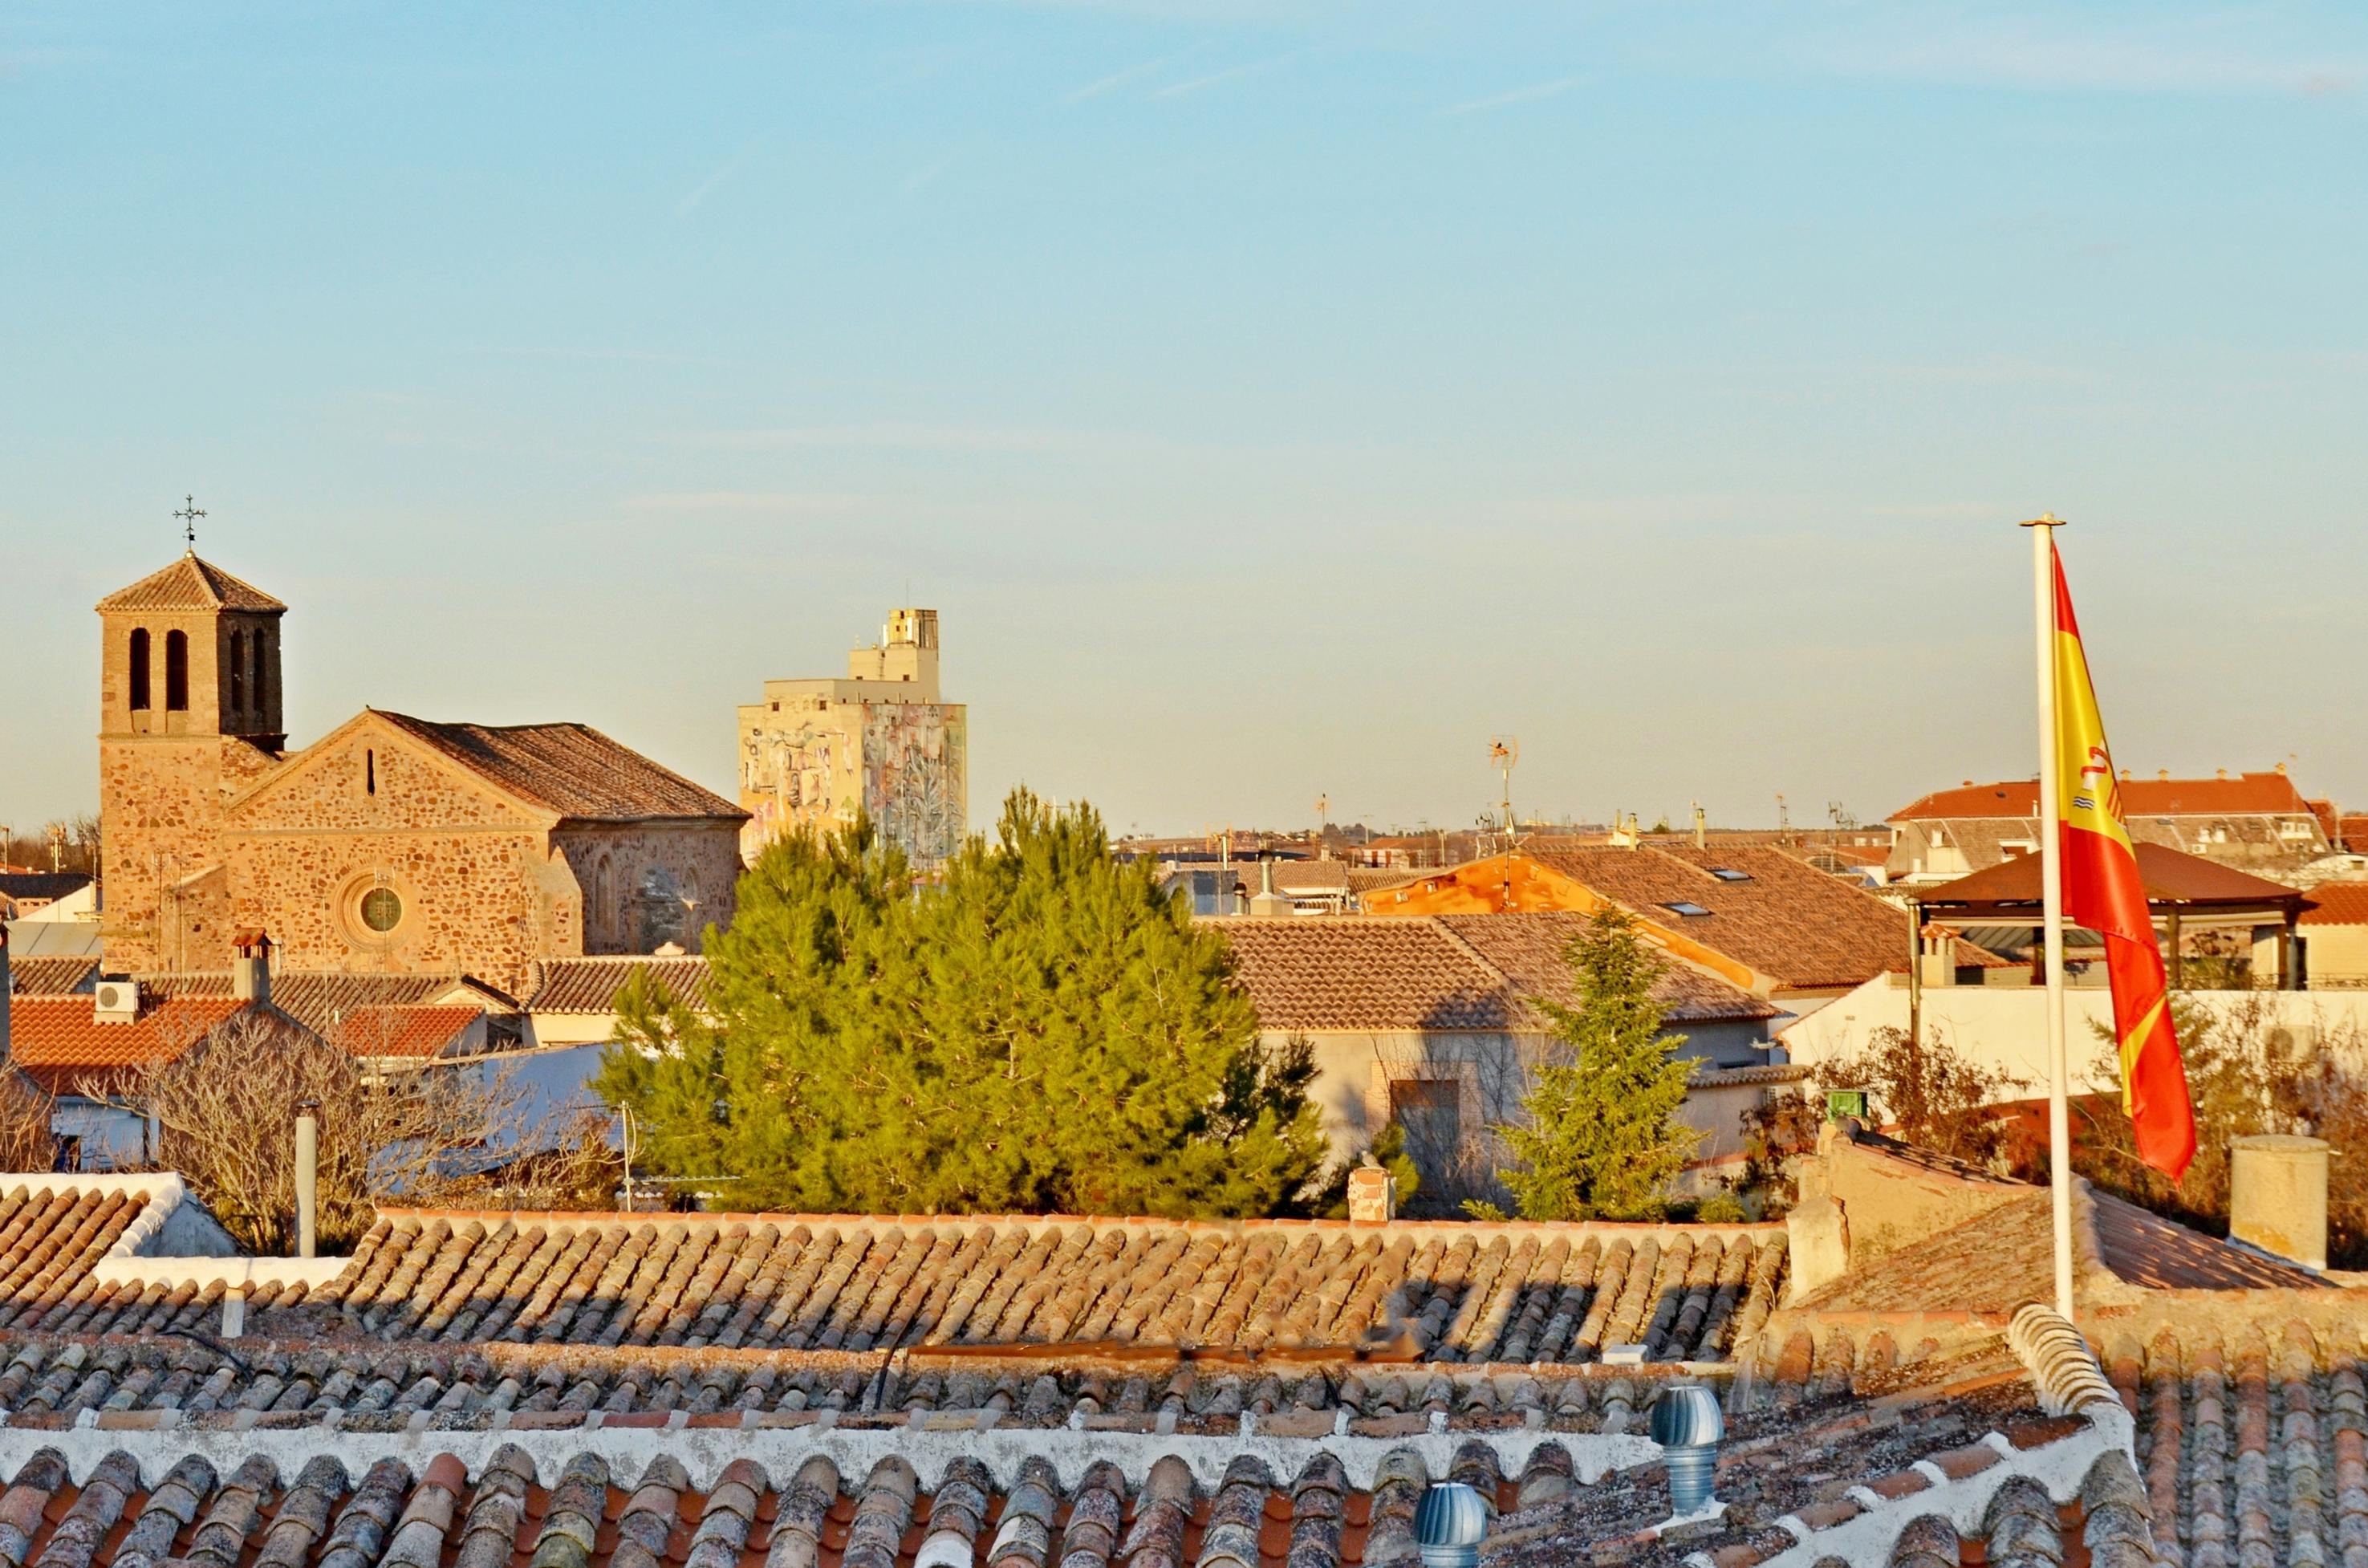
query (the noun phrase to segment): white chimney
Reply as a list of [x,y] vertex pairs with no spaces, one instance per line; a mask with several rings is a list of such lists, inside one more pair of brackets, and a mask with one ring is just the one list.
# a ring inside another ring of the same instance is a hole
[[268,1006],[270,1001],[270,940],[261,930],[241,931],[235,937],[232,971],[233,998],[261,1006]]
[[2314,1137],[2269,1134],[2232,1139],[2229,1239],[2317,1272],[2327,1267],[2328,1198],[2330,1144]]

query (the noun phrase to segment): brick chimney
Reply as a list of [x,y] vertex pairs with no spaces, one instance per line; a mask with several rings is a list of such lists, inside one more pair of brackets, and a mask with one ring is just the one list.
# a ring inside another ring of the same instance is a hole
[[1395,1176],[1386,1169],[1377,1165],[1365,1165],[1350,1170],[1348,1179],[1348,1205],[1349,1221],[1360,1224],[1385,1224],[1395,1218]]
[[268,1006],[270,1002],[270,953],[272,945],[265,933],[258,929],[246,929],[234,934],[232,969],[233,994],[235,998],[259,1006]]
[[2330,1144],[2311,1137],[2269,1134],[2232,1139],[2229,1233],[2231,1240],[2317,1272],[2327,1267],[2328,1196]]

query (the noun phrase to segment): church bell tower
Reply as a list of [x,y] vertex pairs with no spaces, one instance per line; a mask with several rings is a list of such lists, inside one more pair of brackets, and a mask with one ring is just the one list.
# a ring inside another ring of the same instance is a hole
[[196,556],[192,550],[172,564],[102,599],[101,727],[102,933],[110,971],[215,968],[227,961],[227,903],[220,843],[223,800],[275,763],[285,745],[280,656],[282,602]]

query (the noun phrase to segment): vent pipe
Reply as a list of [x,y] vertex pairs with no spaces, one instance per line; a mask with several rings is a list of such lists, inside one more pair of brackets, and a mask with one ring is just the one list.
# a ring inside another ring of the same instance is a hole
[[1666,1388],[1650,1410],[1650,1437],[1661,1446],[1670,1486],[1673,1517],[1681,1519],[1702,1515],[1718,1506],[1712,1494],[1718,1445],[1724,1437],[1724,1418],[1718,1399],[1713,1389],[1699,1383],[1675,1383]]
[[298,1256],[313,1258],[316,1251],[317,1187],[317,1120],[319,1105],[316,1099],[307,1098],[298,1103],[295,1129],[295,1177]]
[[1458,1482],[1429,1484],[1419,1498],[1414,1522],[1414,1536],[1423,1568],[1476,1568],[1478,1549],[1486,1533],[1487,1506],[1472,1486]]

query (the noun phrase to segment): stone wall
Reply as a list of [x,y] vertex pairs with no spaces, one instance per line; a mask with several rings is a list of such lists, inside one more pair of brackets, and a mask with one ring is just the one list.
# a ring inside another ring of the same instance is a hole
[[560,829],[551,835],[555,858],[563,859],[583,899],[581,946],[572,950],[592,955],[645,953],[670,940],[690,952],[701,951],[705,927],[730,924],[741,865],[738,824],[592,824]]
[[258,755],[248,742],[214,736],[109,735],[100,741],[104,957],[111,971],[221,967],[227,962],[226,935],[208,910],[188,908],[187,898],[168,896],[166,890],[221,861],[225,750]]

